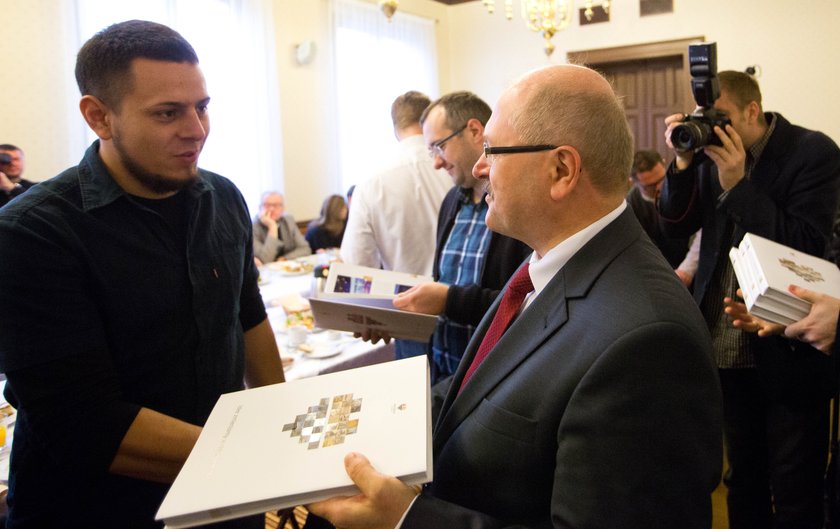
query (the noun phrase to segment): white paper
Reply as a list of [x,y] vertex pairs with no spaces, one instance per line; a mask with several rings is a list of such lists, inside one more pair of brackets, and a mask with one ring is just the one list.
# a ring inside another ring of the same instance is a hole
[[374,297],[391,299],[401,292],[415,285],[434,281],[431,277],[353,265],[341,262],[333,262],[330,267],[323,293],[318,297]]
[[193,450],[159,509],[156,519],[163,520],[172,529],[231,519],[325,499],[340,494],[354,494],[358,491],[344,471],[343,457],[351,451],[365,454],[378,471],[395,476],[410,484],[424,483],[432,480],[431,421],[428,366],[425,356],[406,359],[222,395],[216,404]]

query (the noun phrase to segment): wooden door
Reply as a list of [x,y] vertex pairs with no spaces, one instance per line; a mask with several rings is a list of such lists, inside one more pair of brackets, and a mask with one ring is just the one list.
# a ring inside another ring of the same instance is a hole
[[688,44],[704,41],[702,37],[688,39],[604,49],[569,52],[568,57],[569,62],[586,65],[600,71],[612,84],[617,94],[622,97],[629,124],[634,135],[634,150],[657,150],[668,162],[673,154],[666,146],[664,136],[664,118],[671,114],[681,112],[690,112],[696,106],[691,93],[687,58]]
[[592,65],[603,73],[623,100],[629,124],[634,135],[635,149],[656,150],[665,157],[669,153],[664,138],[664,119],[673,113],[689,111],[693,108],[692,102],[684,100],[685,87],[690,82],[682,68],[682,58],[678,56],[666,57],[608,64]]

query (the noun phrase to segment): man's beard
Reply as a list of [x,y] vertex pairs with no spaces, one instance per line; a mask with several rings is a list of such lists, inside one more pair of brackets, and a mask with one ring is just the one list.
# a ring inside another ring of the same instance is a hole
[[150,172],[146,170],[130,156],[124,147],[119,136],[113,135],[113,145],[123,165],[133,177],[137,179],[140,184],[147,189],[157,194],[164,194],[179,191],[191,185],[198,180],[198,174],[197,170],[187,179],[181,179],[171,178]]

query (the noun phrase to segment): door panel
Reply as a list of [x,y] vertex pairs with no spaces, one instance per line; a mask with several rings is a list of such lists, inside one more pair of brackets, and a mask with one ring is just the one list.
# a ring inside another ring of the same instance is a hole
[[690,110],[694,106],[684,100],[684,95],[687,91],[688,75],[683,69],[683,60],[681,56],[665,57],[592,65],[604,74],[623,101],[634,138],[635,150],[646,149],[655,150],[667,158],[670,154],[664,139],[664,118],[674,113]]
[[687,43],[682,41],[571,53],[568,57],[578,63],[584,63],[602,73],[622,99],[629,124],[633,133],[635,150],[657,150],[668,162],[673,154],[666,146],[664,136],[664,118],[674,113],[691,111],[695,105],[691,96],[689,75],[687,69]]

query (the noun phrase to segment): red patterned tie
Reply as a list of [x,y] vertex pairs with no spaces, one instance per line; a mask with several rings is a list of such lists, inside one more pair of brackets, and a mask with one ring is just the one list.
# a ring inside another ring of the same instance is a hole
[[462,381],[459,391],[463,390],[467,382],[510,325],[517,314],[526,296],[534,288],[528,272],[530,264],[526,263],[514,275],[504,293],[496,313],[487,331],[471,364]]

